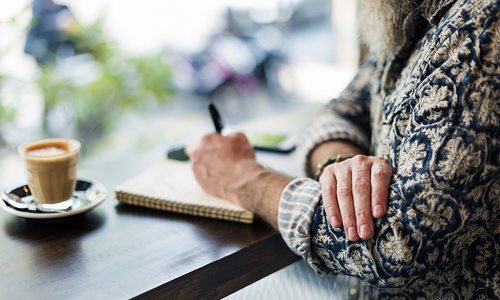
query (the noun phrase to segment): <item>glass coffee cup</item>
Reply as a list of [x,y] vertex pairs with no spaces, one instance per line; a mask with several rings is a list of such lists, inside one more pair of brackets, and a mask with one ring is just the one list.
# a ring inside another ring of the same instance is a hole
[[79,141],[71,139],[55,139],[44,139],[29,143],[20,147],[19,152],[24,162],[25,170],[29,188],[33,197],[34,201],[38,203],[41,209],[67,209],[73,205],[73,194],[77,179],[77,163],[81,145]]

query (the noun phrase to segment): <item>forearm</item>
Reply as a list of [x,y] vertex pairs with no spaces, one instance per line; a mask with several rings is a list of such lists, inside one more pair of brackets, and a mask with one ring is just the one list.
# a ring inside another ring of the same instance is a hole
[[329,141],[319,145],[312,151],[309,162],[310,173],[315,174],[319,165],[327,159],[337,155],[338,154],[345,156],[352,156],[363,153],[362,149],[358,147],[351,143],[343,141]]
[[351,121],[336,115],[331,115],[325,114],[317,119],[304,133],[304,137],[300,143],[299,150],[301,160],[300,162],[307,177],[313,177],[317,168],[317,164],[322,162],[326,159],[339,154],[344,154],[344,155],[365,153],[370,146],[370,137],[368,133],[361,130],[359,126]]
[[233,186],[230,195],[231,200],[252,211],[261,217],[276,229],[278,229],[277,221],[278,217],[278,211],[279,203],[282,191],[292,179],[292,178],[267,169],[255,162],[245,162],[242,174],[244,174],[235,186]]

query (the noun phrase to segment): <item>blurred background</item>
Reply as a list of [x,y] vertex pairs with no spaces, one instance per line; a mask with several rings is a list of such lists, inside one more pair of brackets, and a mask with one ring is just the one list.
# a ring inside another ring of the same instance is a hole
[[19,0],[0,2],[0,178],[4,187],[10,184],[9,178],[20,169],[16,151],[19,145],[35,139],[47,137],[74,137],[84,144],[82,161],[94,161],[129,153],[138,153],[181,142],[212,129],[206,108],[209,102],[216,102],[226,123],[231,127],[268,116],[277,116],[294,110],[276,126],[295,130],[308,122],[325,102],[337,95],[352,78],[358,65],[359,55],[355,21],[355,1],[325,0],[172,0],[168,1],[148,0],[137,1],[115,0]]

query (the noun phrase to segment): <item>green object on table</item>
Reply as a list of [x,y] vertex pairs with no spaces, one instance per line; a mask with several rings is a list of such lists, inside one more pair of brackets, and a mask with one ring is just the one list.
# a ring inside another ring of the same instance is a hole
[[177,146],[170,148],[167,152],[167,158],[170,159],[181,161],[188,161],[189,159],[188,155],[186,154],[185,149],[183,146]]
[[252,145],[263,147],[274,147],[278,145],[285,140],[286,140],[287,136],[285,135],[272,134],[260,133],[253,133],[255,134],[250,134],[249,138],[251,142]]

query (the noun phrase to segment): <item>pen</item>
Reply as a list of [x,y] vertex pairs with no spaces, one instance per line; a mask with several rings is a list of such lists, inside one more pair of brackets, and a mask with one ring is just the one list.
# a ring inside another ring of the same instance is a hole
[[217,109],[213,103],[210,103],[208,107],[212,121],[214,125],[216,132],[220,134],[222,131],[224,126],[221,118],[219,113]]

